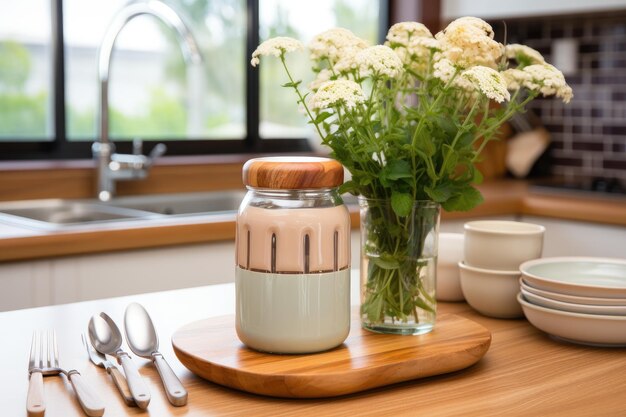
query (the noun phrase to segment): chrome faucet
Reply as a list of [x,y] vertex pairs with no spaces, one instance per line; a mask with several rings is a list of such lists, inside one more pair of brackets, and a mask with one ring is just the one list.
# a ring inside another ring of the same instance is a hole
[[133,142],[133,154],[117,154],[109,136],[109,77],[111,57],[116,38],[125,25],[134,18],[141,15],[151,15],[162,21],[176,33],[186,63],[196,65],[202,62],[198,46],[190,31],[176,11],[166,4],[156,0],[137,0],[129,3],[117,13],[106,32],[99,50],[98,63],[99,87],[98,119],[99,129],[99,136],[92,146],[92,152],[96,162],[97,196],[101,201],[109,201],[115,193],[116,181],[120,180],[139,179],[145,178],[154,160],[165,153],[167,147],[161,143],[155,146],[149,156],[142,155],[142,141],[137,139]]

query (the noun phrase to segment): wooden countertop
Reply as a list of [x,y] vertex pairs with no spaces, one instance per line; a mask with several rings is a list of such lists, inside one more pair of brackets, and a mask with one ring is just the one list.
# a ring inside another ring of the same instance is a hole
[[[207,216],[165,223],[152,223],[144,222],[133,226],[123,225],[76,231],[48,232],[11,228],[4,236],[0,226],[0,262],[5,262],[38,258],[175,245],[190,244],[235,239],[234,215],[218,217]],[[626,199],[614,198],[590,197],[576,194],[536,192],[531,189],[526,181],[500,180],[485,183],[479,187],[485,198],[485,202],[470,212],[442,213],[442,220],[507,215],[531,215],[626,226]],[[352,212],[353,227],[358,225],[358,212]]]
[[[234,284],[220,285],[0,313],[0,327],[4,332],[0,369],[0,408],[3,416],[25,416],[26,395],[28,386],[27,362],[32,330],[54,328],[57,333],[61,366],[76,367],[104,401],[106,408],[105,416],[149,415],[153,417],[168,416],[219,416],[242,415],[267,416],[367,416],[400,415],[455,416],[626,416],[626,349],[586,347],[557,341],[531,326],[526,320],[501,320],[484,317],[475,312],[464,303],[439,303],[438,314],[456,313],[482,324],[492,332],[492,344],[484,358],[472,367],[450,374],[413,381],[332,399],[299,400],[270,398],[237,391],[202,380],[185,369],[175,357],[169,339],[175,330],[187,323],[204,318],[234,313]],[[104,310],[121,326],[125,307],[131,302],[139,302],[148,310],[159,332],[162,352],[189,392],[188,406],[177,408],[168,403],[155,368],[145,360],[133,357],[153,396],[147,412],[125,406],[105,371],[90,364],[81,342],[80,333],[85,332],[89,316]],[[47,377],[44,382],[47,405],[46,417],[62,417],[83,416],[68,382],[63,377]],[[353,304],[358,296],[357,277],[353,276]]]

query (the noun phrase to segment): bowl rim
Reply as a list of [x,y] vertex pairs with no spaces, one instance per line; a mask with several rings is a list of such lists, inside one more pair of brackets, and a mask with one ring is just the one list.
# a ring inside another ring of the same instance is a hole
[[460,269],[464,269],[469,271],[481,273],[491,275],[504,275],[508,276],[515,275],[516,277],[520,277],[521,273],[519,270],[498,270],[486,269],[472,266],[468,265],[463,261],[458,261],[458,265]]
[[[477,220],[464,223],[464,231],[467,231],[487,234],[506,235],[541,235],[545,233],[545,227],[541,225],[533,223],[513,221],[509,220]],[[493,230],[481,229],[479,225],[487,225],[485,224],[500,225],[508,225],[515,224],[516,226],[523,225],[533,229],[531,230]]]
[[[612,315],[610,316],[619,315],[623,316],[626,315],[626,306],[615,306],[593,305],[579,304],[561,301],[552,299],[533,293],[522,287],[520,287],[520,292],[526,297],[535,297],[538,299],[546,301],[560,307],[565,308],[580,308],[592,310],[593,309],[597,309],[598,311],[605,310],[605,311],[601,313],[593,313],[591,312],[587,313],[579,311],[563,310],[559,311],[576,312],[585,314],[606,315]],[[620,313],[612,313],[606,310],[613,310],[624,310],[624,314]],[[531,303],[532,303],[532,300],[524,300]],[[557,309],[558,308],[546,307],[547,308]]]
[[[534,287],[524,280],[524,275],[522,274],[519,279],[520,283],[520,288],[524,288],[528,292],[558,301],[562,301],[551,297],[556,296],[564,298],[569,298],[573,301],[563,301],[564,302],[569,302],[573,304],[594,305],[599,305],[598,302],[607,302],[610,304],[601,304],[603,305],[622,306],[626,306],[626,298],[621,301],[617,298],[592,297],[559,293]],[[617,302],[621,302],[621,304],[617,304]]]
[[569,317],[591,319],[606,321],[607,320],[622,322],[626,322],[626,316],[612,315],[593,314],[577,313],[553,309],[544,307],[531,303],[523,298],[522,294],[523,293],[519,292],[516,298],[519,303],[524,307],[532,309],[550,314],[554,314]]
[[588,257],[574,256],[566,256],[562,257],[555,257],[541,258],[527,261],[521,264],[519,270],[523,276],[533,279],[554,284],[563,285],[568,287],[602,289],[603,290],[619,290],[620,292],[626,290],[626,288],[621,287],[587,284],[581,284],[548,278],[533,274],[527,271],[528,268],[538,265],[567,262],[572,263],[576,262],[597,263],[606,263],[622,265],[626,267],[626,260],[617,258]]

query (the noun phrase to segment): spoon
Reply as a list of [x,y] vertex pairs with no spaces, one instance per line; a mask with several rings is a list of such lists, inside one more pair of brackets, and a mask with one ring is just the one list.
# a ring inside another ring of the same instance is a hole
[[175,406],[184,406],[187,402],[188,394],[180,381],[158,350],[159,343],[157,334],[151,319],[144,307],[136,303],[131,303],[126,310],[124,320],[126,337],[129,347],[136,355],[153,361],[163,382],[167,397],[171,404]]
[[89,337],[93,345],[98,352],[116,357],[123,367],[131,394],[139,408],[146,409],[150,401],[150,393],[128,353],[121,349],[122,340],[122,336],[118,328],[111,318],[106,314],[102,312],[98,315],[95,315],[90,319],[88,327]]

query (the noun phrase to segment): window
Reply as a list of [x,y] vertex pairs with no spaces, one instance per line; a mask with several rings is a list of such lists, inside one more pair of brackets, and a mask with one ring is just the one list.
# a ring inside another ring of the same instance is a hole
[[[306,139],[311,133],[302,114],[298,112],[292,90],[280,89],[284,73],[269,59],[256,69],[249,66],[249,55],[259,42],[273,36],[292,36],[306,42],[315,34],[335,26],[346,27],[373,43],[378,41],[380,27],[386,11],[386,0],[319,0],[315,2],[296,2],[285,0],[164,0],[168,5],[177,10],[197,41],[204,61],[199,65],[186,65],[174,32],[152,16],[140,16],[131,20],[120,32],[112,55],[109,88],[109,131],[120,152],[130,152],[132,139],[140,138],[148,142],[146,152],[158,141],[167,143],[169,155],[257,152],[300,151],[309,149]],[[0,18],[0,159],[91,158],[91,144],[97,136],[97,117],[99,90],[97,79],[97,54],[103,36],[115,14],[126,4],[128,0],[24,0],[17,2],[5,2]],[[294,66],[306,83],[313,76],[308,71],[306,54],[301,54]]]
[[[378,26],[379,4],[378,0],[318,0],[314,2],[297,2],[286,0],[260,0],[260,39],[264,40],[276,36],[289,36],[306,42],[322,31],[335,27],[343,27],[351,30],[358,36],[374,45],[378,40]],[[283,138],[306,137],[315,135],[296,105],[296,98],[292,89],[278,87],[288,81],[279,60],[267,59],[259,67],[261,80],[260,85],[260,138]],[[305,86],[314,78],[308,58],[305,53],[288,55],[290,66],[297,79],[302,78]]]
[[[185,65],[179,45],[171,29],[152,16],[140,16],[130,21],[117,38],[111,62],[109,93],[110,135],[116,140],[137,137],[145,139],[243,139],[245,135],[244,104],[245,71],[242,65],[245,55],[245,4],[243,0],[198,0],[187,2],[179,0],[171,3],[189,26],[200,47],[204,61],[199,65]],[[64,20],[67,136],[69,140],[92,140],[96,127],[96,105],[98,101],[97,66],[98,48],[110,21],[128,0],[89,2],[79,0],[64,0]]]
[[13,2],[4,2],[0,16],[0,141],[53,141],[52,85],[50,0],[24,0]]

